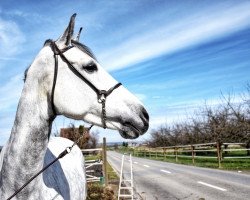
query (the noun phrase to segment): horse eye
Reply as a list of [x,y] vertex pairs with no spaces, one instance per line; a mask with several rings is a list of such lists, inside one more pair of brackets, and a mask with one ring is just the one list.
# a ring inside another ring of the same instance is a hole
[[97,67],[95,63],[89,63],[88,65],[84,66],[83,65],[83,69],[87,71],[87,72],[91,72],[91,73],[95,71],[97,71]]

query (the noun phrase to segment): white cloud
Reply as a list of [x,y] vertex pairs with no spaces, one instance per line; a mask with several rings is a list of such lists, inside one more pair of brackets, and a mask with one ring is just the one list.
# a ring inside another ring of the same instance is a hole
[[[208,107],[217,108],[224,104],[225,105],[227,101],[229,96],[225,94],[225,100],[221,97],[206,99],[208,100],[201,99],[185,100],[166,104],[168,105],[166,106],[158,106],[158,108],[151,112],[150,117],[150,129],[153,129],[165,124],[171,124],[180,122],[187,121],[196,115],[196,113],[200,113],[201,110],[207,105]],[[238,95],[231,95],[230,97],[231,103],[236,104],[242,103],[243,102],[242,97],[240,94]]]
[[0,111],[0,146],[4,145],[8,139],[11,132],[11,130],[14,120],[15,112],[4,112]]
[[152,129],[160,126],[161,125],[165,124],[167,121],[167,115],[160,116],[160,115],[158,116],[150,116],[150,129]]
[[5,58],[11,56],[16,53],[20,50],[20,48],[25,40],[25,37],[16,23],[12,21],[7,21],[0,18],[0,44],[1,42],[0,49],[0,57],[4,59]]
[[0,131],[0,146],[3,146],[7,141],[9,137],[10,133],[10,129],[8,128],[5,129],[1,128]]
[[23,74],[18,74],[13,77],[5,84],[1,86],[0,87],[0,111],[6,110],[16,105],[20,96],[21,90],[23,86],[22,80],[23,76]]
[[223,10],[219,6],[217,10],[210,11],[212,9],[202,10],[202,12],[187,16],[171,23],[166,23],[166,25],[154,30],[144,30],[136,37],[124,41],[120,46],[109,49],[99,56],[108,70],[114,70],[123,68],[128,66],[163,54],[175,52],[176,51],[187,47],[205,42],[231,33],[250,25],[250,14],[249,12],[250,6],[249,2]]
[[156,99],[161,99],[163,97],[161,96],[154,96],[151,98]]
[[133,94],[141,101],[143,101],[148,97],[144,94],[134,93],[136,94]]

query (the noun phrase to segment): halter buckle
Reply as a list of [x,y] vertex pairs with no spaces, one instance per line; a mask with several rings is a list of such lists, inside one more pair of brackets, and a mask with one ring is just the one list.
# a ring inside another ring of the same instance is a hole
[[101,103],[106,100],[106,91],[104,90],[100,90],[98,97],[98,102]]

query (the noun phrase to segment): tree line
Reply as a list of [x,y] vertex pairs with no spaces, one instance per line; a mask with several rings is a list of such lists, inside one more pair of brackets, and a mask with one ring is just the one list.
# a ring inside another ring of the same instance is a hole
[[250,84],[247,84],[247,92],[241,95],[241,99],[240,102],[234,103],[232,95],[228,95],[225,97],[222,93],[221,98],[221,103],[216,106],[210,106],[205,103],[205,105],[197,111],[195,111],[193,115],[183,122],[179,122],[171,124],[166,124],[162,125],[154,130],[150,132],[150,137],[146,142],[152,147],[159,147],[181,145],[192,144],[207,143],[211,142],[226,143],[246,143],[246,147],[250,149]]

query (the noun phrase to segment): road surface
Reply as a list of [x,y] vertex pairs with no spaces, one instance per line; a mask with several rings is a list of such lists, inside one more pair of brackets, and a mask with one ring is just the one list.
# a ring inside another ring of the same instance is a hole
[[[138,200],[140,196],[145,200],[250,200],[250,175],[236,172],[222,171],[223,170],[201,168],[197,167],[181,165],[170,163],[146,159],[142,158],[132,157],[133,165],[134,184]],[[120,173],[122,154],[110,150],[107,154],[108,161],[117,172]],[[128,176],[129,168],[129,157],[125,155],[125,164],[124,168],[125,176]]]

